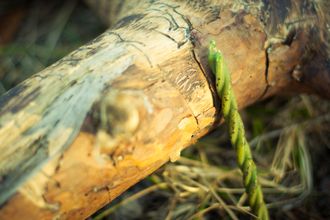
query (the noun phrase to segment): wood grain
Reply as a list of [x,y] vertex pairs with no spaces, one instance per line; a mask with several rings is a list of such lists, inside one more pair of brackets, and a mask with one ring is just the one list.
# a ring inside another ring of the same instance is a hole
[[[181,151],[214,128],[220,121],[218,98],[214,92],[213,77],[207,65],[207,47],[210,39],[214,39],[221,50],[232,74],[233,84],[239,107],[243,108],[257,101],[282,92],[304,91],[320,93],[307,83],[301,84],[291,74],[301,64],[301,57],[306,57],[304,48],[309,44],[309,32],[302,32],[290,42],[273,40],[262,18],[263,5],[257,4],[250,7],[235,1],[169,1],[113,1],[111,7],[117,7],[111,28],[100,36],[19,85],[0,98],[0,188],[0,219],[20,219],[28,217],[32,219],[84,219],[112,200],[121,193],[168,161],[178,159]],[[102,5],[103,10],[115,10]],[[325,67],[322,74],[330,74]]]

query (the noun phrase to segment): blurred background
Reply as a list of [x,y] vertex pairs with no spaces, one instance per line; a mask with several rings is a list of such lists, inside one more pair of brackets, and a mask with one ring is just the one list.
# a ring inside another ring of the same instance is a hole
[[80,46],[86,43],[103,32],[106,28],[97,17],[82,1],[72,0],[68,1],[58,0],[49,0],[45,1],[39,0],[14,0],[9,1],[5,0],[0,0],[0,43],[1,47],[0,60],[0,78],[3,89],[7,90],[28,77],[32,74],[38,72]]
[[[289,97],[275,97],[256,104],[242,111],[247,134],[258,166],[265,195],[273,219],[330,219],[330,213],[330,151],[330,102],[313,96],[298,95]],[[236,165],[235,152],[230,145],[224,124],[191,147],[183,151],[181,159],[175,163],[168,163],[152,175],[133,187],[106,207],[94,214],[90,219],[250,219],[249,211],[241,181],[241,174]],[[46,0],[1,0],[0,5],[0,95],[35,73],[41,70],[102,33],[107,28],[101,21],[82,1]]]

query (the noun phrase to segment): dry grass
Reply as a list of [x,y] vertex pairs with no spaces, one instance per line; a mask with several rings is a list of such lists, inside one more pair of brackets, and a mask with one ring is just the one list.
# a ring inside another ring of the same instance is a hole
[[[249,108],[242,112],[248,135],[259,170],[261,182],[264,188],[265,197],[273,219],[325,219],[330,216],[330,211],[326,208],[330,202],[330,173],[329,169],[330,143],[330,103],[314,97],[303,96],[288,98],[277,98],[265,101]],[[185,150],[181,159],[177,162],[167,164],[154,174],[131,189],[110,205],[96,214],[95,219],[225,219],[250,219],[249,209],[246,205],[246,196],[242,187],[240,170],[236,167],[235,151],[230,146],[228,137],[223,126],[190,148]],[[0,48],[0,94],[12,87],[32,74],[37,72],[79,46],[101,33],[105,29],[88,9],[75,1],[33,1],[27,11],[26,17],[14,41]]]
[[[321,186],[325,182],[322,178],[317,180],[315,172],[320,169],[327,173],[329,162],[325,161],[314,161],[310,158],[317,159],[318,154],[329,155],[329,144],[330,139],[327,135],[330,129],[330,114],[327,110],[330,106],[329,102],[305,95],[291,98],[278,98],[266,101],[249,108],[243,112],[248,133],[250,137],[255,158],[259,166],[260,180],[264,188],[265,197],[273,219],[325,219],[329,214],[329,210],[321,210],[320,204],[315,203],[315,200],[329,199],[329,191]],[[118,199],[119,203],[115,204],[100,214],[99,218],[110,215],[110,219],[196,219],[249,219],[251,215],[247,206],[246,196],[242,184],[242,175],[236,166],[234,150],[230,147],[227,135],[223,126],[184,152],[184,156],[176,164],[170,163],[139,185],[134,187],[132,191],[146,188],[136,194],[127,193]],[[139,216],[134,212],[128,215],[129,201],[136,198],[135,209],[143,210]],[[304,213],[311,207],[314,212]],[[147,187],[151,183],[156,184]],[[314,152],[317,147],[318,153]]]

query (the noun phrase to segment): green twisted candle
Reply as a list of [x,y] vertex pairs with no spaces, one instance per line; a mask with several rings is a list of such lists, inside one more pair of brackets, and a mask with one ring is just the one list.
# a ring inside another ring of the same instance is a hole
[[246,139],[244,127],[242,120],[238,111],[237,104],[232,88],[230,74],[223,57],[220,51],[216,47],[215,41],[211,41],[209,47],[208,61],[212,71],[215,75],[216,79],[216,86],[217,92],[222,102],[222,111],[226,124],[227,122],[231,142],[236,150],[238,164],[243,174],[243,183],[248,196],[249,204],[254,215],[255,215],[262,220],[268,220],[269,216],[267,208],[263,198],[262,190],[257,177],[257,169],[252,157],[250,147]]

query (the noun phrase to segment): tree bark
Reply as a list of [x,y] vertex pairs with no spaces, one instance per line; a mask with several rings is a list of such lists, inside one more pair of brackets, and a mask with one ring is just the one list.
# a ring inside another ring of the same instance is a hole
[[[207,47],[210,39],[214,39],[223,53],[232,75],[232,81],[239,107],[243,108],[257,101],[276,94],[298,92],[310,92],[330,98],[329,52],[328,48],[329,30],[326,25],[329,21],[325,7],[330,8],[326,1],[303,6],[296,0],[284,7],[273,1],[267,2],[257,1],[250,3],[235,1],[165,1],[111,1],[111,7],[106,5],[106,1],[93,1],[92,7],[103,3],[104,15],[111,13],[112,17],[106,16],[104,20],[111,21],[112,28],[88,44],[80,48],[11,90],[0,99],[0,204],[0,219],[83,219],[111,201],[128,188],[154,171],[169,160],[174,161],[179,158],[180,151],[211,130],[220,121],[218,97],[214,92],[213,78],[207,64]],[[310,19],[301,21],[305,16]]]

